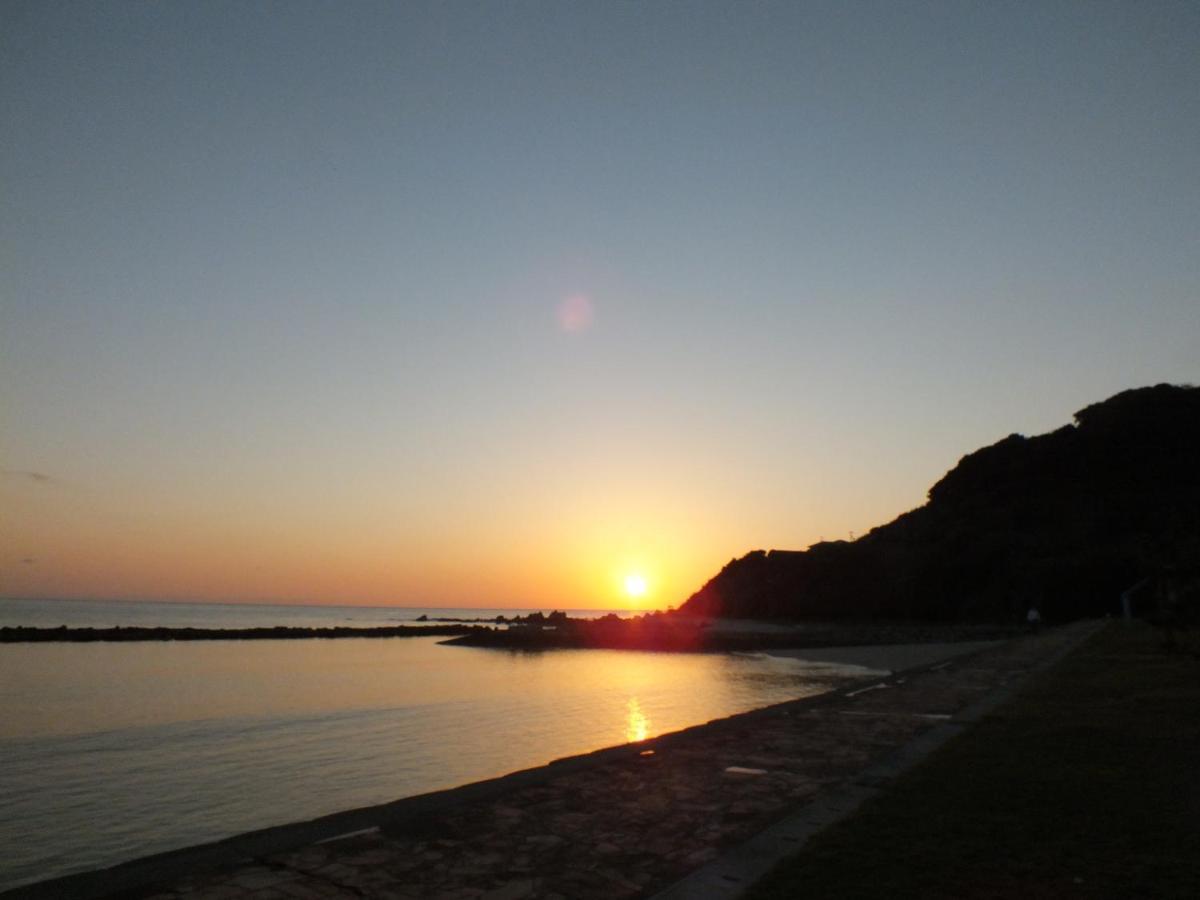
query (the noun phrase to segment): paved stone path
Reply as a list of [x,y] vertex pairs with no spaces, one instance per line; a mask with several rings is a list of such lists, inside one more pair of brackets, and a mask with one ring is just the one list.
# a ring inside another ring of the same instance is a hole
[[197,869],[131,895],[162,900],[318,900],[322,898],[441,898],[459,900],[634,898],[651,896],[747,840],[825,790],[836,789],[929,731],[1005,688],[1079,638],[1089,625],[1078,625],[1021,638],[969,656],[895,676],[878,683],[861,683],[822,697],[783,704],[632,745],[626,752],[598,754],[593,763],[542,770],[539,776],[503,792],[400,821],[385,818],[362,832],[282,852],[263,853],[217,869]]

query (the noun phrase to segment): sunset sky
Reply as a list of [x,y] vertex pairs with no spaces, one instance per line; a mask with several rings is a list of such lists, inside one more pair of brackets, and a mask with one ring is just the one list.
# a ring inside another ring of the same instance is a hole
[[461,606],[676,606],[734,555],[857,535],[923,502],[926,489],[965,453],[1010,434],[1048,431],[1117,390],[1160,382],[1200,382],[1200,3],[244,3],[4,3],[0,21],[0,595]]

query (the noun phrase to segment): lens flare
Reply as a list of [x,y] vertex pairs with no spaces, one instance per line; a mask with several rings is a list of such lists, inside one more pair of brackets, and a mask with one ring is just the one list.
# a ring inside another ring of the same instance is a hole
[[582,294],[575,294],[565,298],[557,307],[557,317],[560,328],[564,331],[570,333],[577,333],[587,330],[592,324],[594,317],[593,305],[588,297]]

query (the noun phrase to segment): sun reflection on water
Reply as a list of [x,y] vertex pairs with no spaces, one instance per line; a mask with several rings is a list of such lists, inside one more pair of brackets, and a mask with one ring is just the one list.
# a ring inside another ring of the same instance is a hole
[[631,742],[638,742],[646,739],[649,732],[650,721],[642,711],[638,699],[634,697],[628,701],[627,708],[626,741]]

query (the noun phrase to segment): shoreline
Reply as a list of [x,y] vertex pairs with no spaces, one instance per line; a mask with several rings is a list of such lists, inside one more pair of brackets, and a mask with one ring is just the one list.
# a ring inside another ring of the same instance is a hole
[[441,642],[447,645],[527,651],[562,649],[607,649],[664,652],[763,652],[772,654],[803,649],[928,644],[951,644],[1012,639],[1028,633],[1028,626],[981,624],[818,622],[793,623],[736,619],[703,620],[662,615],[623,620],[568,620],[558,628],[542,628],[517,625],[506,630],[483,629]]
[[800,659],[808,662],[851,665],[889,674],[933,665],[946,659],[984,651],[998,645],[1000,640],[979,640],[975,641],[900,644],[882,644],[841,647],[778,648],[762,651],[764,655],[784,659]]
[[[861,770],[886,748],[901,747],[937,721],[898,709],[900,696],[924,684],[918,705],[928,711],[932,702],[946,710],[945,718],[1007,679],[1038,646],[1064,644],[1067,632],[1055,630],[983,649],[974,648],[944,664],[918,667],[890,680],[894,691],[840,689],[731,716],[633,744],[605,748],[497,778],[296,823],[282,825],[87,872],[12,888],[4,898],[92,898],[159,887],[167,897],[239,896],[269,898],[269,886],[318,880],[328,896],[369,896],[385,875],[417,897],[439,892],[450,879],[474,885],[514,879],[530,889],[513,897],[553,896],[548,883],[566,878],[564,896],[640,896],[653,884],[657,890],[717,857],[719,848],[745,840],[815,791]],[[576,854],[586,854],[600,869],[567,859]],[[725,772],[727,762],[764,777]],[[977,676],[982,670],[995,673],[985,684]]]

